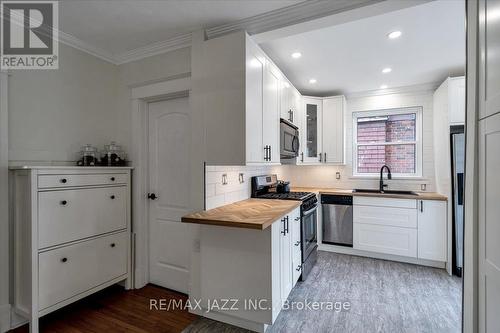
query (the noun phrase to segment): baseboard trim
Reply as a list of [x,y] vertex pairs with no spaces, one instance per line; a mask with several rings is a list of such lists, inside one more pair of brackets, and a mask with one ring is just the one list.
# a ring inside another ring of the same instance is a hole
[[6,332],[11,329],[11,308],[10,304],[0,305],[0,332]]
[[322,251],[331,252],[372,258],[386,260],[402,262],[419,265],[427,266],[437,268],[446,269],[446,263],[442,262],[414,258],[394,255],[388,254],[384,254],[354,249],[349,247],[339,246],[327,244],[318,244],[318,250]]

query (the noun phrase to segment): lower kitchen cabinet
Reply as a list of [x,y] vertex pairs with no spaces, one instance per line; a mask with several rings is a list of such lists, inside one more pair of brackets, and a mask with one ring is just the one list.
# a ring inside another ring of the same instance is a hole
[[439,261],[447,261],[447,219],[446,202],[442,201],[424,200],[418,200],[418,258]]
[[413,228],[394,227],[390,226],[379,225],[358,223],[354,223],[353,228],[353,248],[366,251],[411,257],[415,258],[417,255],[417,230]]
[[300,259],[300,246],[294,245],[300,237],[300,206],[281,218],[264,230],[254,230],[242,228],[226,227],[217,227],[206,225],[200,225],[200,285],[201,307],[205,306],[215,300],[221,300],[229,298],[237,300],[237,309],[212,309],[207,313],[204,308],[201,315],[257,331],[264,331],[267,325],[271,325],[276,319],[298,278],[295,261]]
[[353,201],[353,248],[358,250],[443,262],[447,262],[447,201],[429,200],[399,199],[372,198],[368,197],[355,197]]

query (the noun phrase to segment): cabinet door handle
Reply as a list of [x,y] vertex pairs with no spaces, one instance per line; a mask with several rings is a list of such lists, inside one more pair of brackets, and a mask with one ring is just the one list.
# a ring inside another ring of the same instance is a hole
[[301,265],[298,265],[296,269],[296,271],[300,271],[301,269]]
[[62,178],[61,180],[60,178],[60,182],[64,184],[67,183],[67,179],[66,178]]
[[299,246],[301,242],[299,241],[298,241],[293,245],[298,246]]
[[115,199],[115,195],[112,195],[111,194],[110,199],[114,200]]
[[291,118],[292,120],[290,121],[294,122],[294,112],[295,111],[291,110]]
[[300,219],[300,217],[296,217],[295,220],[295,221],[299,221]]
[[304,154],[305,153],[301,152],[301,161],[303,164],[304,160]]
[[115,181],[115,177],[111,177],[110,179],[111,181]]
[[327,156],[325,151],[324,155],[324,159],[323,162],[326,163],[327,161],[326,155]]
[[322,163],[322,153],[319,153],[319,162]]
[[62,200],[61,202],[60,200],[60,205],[65,206],[67,205],[67,200]]
[[289,216],[286,216],[286,233],[289,233]]
[[423,200],[420,200],[420,211],[423,212]]
[[272,159],[272,147],[273,146],[269,145],[269,157],[268,161],[271,161]]
[[63,257],[61,260],[61,262],[65,263],[69,260],[65,257]]
[[110,246],[111,247],[113,248],[117,245],[115,243],[111,243]]

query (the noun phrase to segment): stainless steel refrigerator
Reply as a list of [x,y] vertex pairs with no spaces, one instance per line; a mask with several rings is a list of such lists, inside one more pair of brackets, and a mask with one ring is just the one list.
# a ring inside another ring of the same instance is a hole
[[453,207],[452,211],[453,217],[453,251],[452,255],[453,267],[453,275],[462,276],[463,260],[463,241],[464,219],[463,212],[464,208],[463,204],[464,192],[464,176],[465,154],[465,143],[464,126],[452,126],[450,131],[451,135],[451,139],[452,183],[452,203]]

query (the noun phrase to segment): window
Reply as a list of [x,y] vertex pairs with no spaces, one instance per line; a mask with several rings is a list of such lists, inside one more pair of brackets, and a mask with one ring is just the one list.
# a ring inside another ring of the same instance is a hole
[[421,176],[422,163],[421,154],[421,107],[416,107],[353,113],[353,138],[354,148],[353,155],[354,175],[362,176],[377,175],[384,164],[390,167],[393,176],[414,177]]

